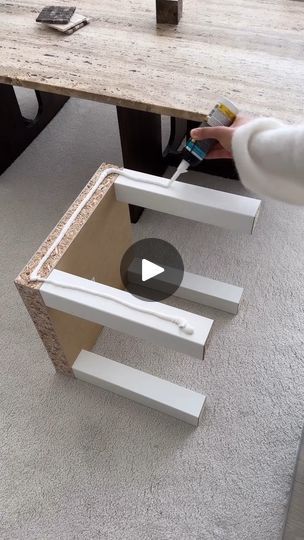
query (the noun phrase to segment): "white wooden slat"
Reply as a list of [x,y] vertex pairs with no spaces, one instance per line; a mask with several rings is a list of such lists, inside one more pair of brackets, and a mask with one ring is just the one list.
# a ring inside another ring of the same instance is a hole
[[[204,348],[214,320],[160,303],[144,301],[135,297],[127,292],[67,273],[57,270],[53,270],[45,283],[41,286],[40,291],[46,306],[56,309],[125,333],[157,343],[197,358],[202,358],[204,354]],[[172,317],[185,319],[194,330],[193,334],[186,334],[175,324],[152,315],[143,313],[135,309],[137,306],[160,312]],[[115,301],[98,297],[98,293],[110,294],[114,298],[133,303],[134,308],[127,307]],[[70,287],[85,287],[87,293],[75,289],[62,287],[52,284],[52,279]]]
[[221,310],[233,314],[237,314],[243,292],[243,288],[233,285],[208,278],[187,272],[185,272],[183,280],[175,295],[181,298],[195,302]]
[[196,426],[198,425],[206,399],[204,395],[177,385],[149,374],[120,363],[98,355],[94,353],[83,350],[78,356],[72,367],[75,377],[84,381],[94,384],[119,395],[133,400]]
[[[243,292],[243,288],[188,272],[185,271],[182,282],[179,288],[175,291],[174,296],[215,308],[233,314],[237,314]],[[141,279],[140,266],[135,258],[128,269],[128,280],[132,283],[138,284],[145,287],[151,288],[155,288],[160,291],[165,290],[168,283],[176,282],[174,279],[174,270],[165,266],[165,272],[143,283]]]
[[[259,211],[261,201],[256,199],[224,192],[176,181],[168,188],[131,179],[119,175],[115,182],[115,191],[117,200],[122,202],[136,205],[192,220],[246,233],[252,233]],[[167,179],[135,171],[123,169],[139,179],[152,180],[158,182],[166,182]]]

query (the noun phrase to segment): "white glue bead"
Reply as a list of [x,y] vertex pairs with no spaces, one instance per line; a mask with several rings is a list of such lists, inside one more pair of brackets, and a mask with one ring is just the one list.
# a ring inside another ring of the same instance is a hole
[[184,332],[185,333],[191,335],[195,332],[194,331],[193,327],[192,327],[187,323],[183,330]]
[[190,335],[193,334],[194,330],[187,322],[185,319],[180,319],[178,323],[178,327],[185,333]]

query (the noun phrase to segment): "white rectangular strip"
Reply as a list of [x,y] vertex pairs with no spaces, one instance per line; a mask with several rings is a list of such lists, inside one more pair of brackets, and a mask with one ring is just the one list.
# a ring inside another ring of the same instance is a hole
[[[175,291],[174,296],[215,308],[233,314],[237,314],[243,292],[243,288],[226,283],[218,281],[188,272],[184,272],[183,280],[179,288]],[[165,272],[144,283],[144,287],[155,288],[158,290],[166,290],[166,286],[170,283],[176,282],[176,277],[174,280],[174,269],[170,269],[166,266]],[[128,278],[131,283],[135,283],[139,285],[143,285],[139,262],[135,258],[128,269]]]
[[73,365],[73,370],[75,377],[84,381],[94,384],[119,395],[133,400],[196,426],[198,425],[203,408],[206,399],[204,395],[169,382],[120,363],[87,351],[82,350]]
[[243,288],[194,274],[186,272],[185,271],[183,280],[178,290],[176,291],[175,296],[221,310],[233,314],[237,314],[243,292]]
[[[53,270],[50,275],[40,288],[40,292],[46,305],[50,307],[131,335],[166,346],[175,350],[201,359],[204,354],[204,348],[214,320],[160,303],[144,301],[135,297],[127,292],[57,270]],[[137,307],[152,310],[170,317],[185,319],[194,330],[192,334],[186,334],[174,323],[163,319],[151,314],[147,314],[137,310]],[[97,295],[103,293],[109,295],[115,300],[102,298]],[[130,302],[132,307],[125,306],[114,299]],[[70,288],[57,286],[51,283],[52,279]],[[78,291],[76,287],[85,288],[85,291]]]
[[[134,180],[119,175],[115,182],[115,191],[117,200],[123,202],[136,205],[196,221],[243,232],[252,233],[259,210],[261,201],[256,199],[224,192],[176,181],[168,188]],[[167,182],[164,178],[124,169],[129,172],[136,178],[162,182]]]

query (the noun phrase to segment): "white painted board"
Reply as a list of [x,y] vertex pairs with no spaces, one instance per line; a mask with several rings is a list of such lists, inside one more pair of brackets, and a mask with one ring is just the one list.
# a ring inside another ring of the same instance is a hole
[[196,426],[198,425],[206,399],[204,395],[177,385],[141,371],[88,351],[82,350],[78,356],[72,367],[75,377],[84,381],[94,384],[119,395],[133,400]]
[[[176,181],[169,188],[133,180],[119,175],[114,184],[117,201],[136,205],[192,220],[246,233],[252,233],[258,214],[261,202],[260,200],[224,192]],[[167,179],[135,171],[123,169],[136,177],[157,182],[166,182]]]
[[[179,288],[175,291],[174,296],[215,308],[233,314],[237,314],[243,292],[243,288],[188,272],[185,271],[182,282]],[[141,279],[141,275],[139,271],[140,266],[134,258],[128,270],[128,279],[131,283],[135,283],[150,288],[152,287],[158,290],[166,290],[166,284],[177,282],[174,278],[174,269],[169,269],[166,266],[166,272],[157,276],[143,284]]]
[[[204,348],[214,320],[173,307],[161,303],[144,301],[135,297],[127,292],[57,270],[53,270],[45,283],[41,286],[40,291],[46,306],[56,309],[125,333],[157,343],[197,358],[202,358],[204,354]],[[185,319],[194,330],[193,334],[185,334],[176,324],[136,310],[137,306],[142,307],[163,313],[171,317]],[[114,298],[132,303],[132,309],[112,300],[101,298],[95,294],[109,294]],[[76,289],[60,287],[51,283],[51,279]],[[84,287],[86,291],[79,291],[76,287]]]
[[230,313],[237,314],[243,292],[243,288],[233,285],[208,278],[187,272],[185,272],[181,285],[175,294],[176,296]]

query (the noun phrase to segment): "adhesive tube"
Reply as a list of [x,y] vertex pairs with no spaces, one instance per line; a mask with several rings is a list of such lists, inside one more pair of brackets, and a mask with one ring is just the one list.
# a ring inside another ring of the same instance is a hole
[[[173,176],[171,180],[176,180],[178,176],[187,170],[190,166],[193,167],[197,166],[205,157],[215,143],[215,139],[207,139],[200,141],[190,138],[182,151],[182,161],[176,172]],[[199,127],[230,126],[234,121],[239,111],[237,107],[229,100],[225,98],[221,98],[217,103],[205,120],[201,123]]]

